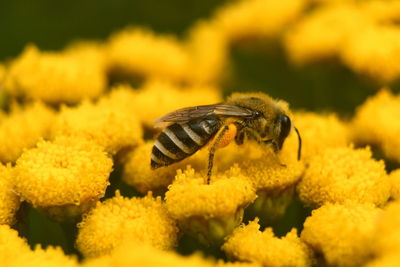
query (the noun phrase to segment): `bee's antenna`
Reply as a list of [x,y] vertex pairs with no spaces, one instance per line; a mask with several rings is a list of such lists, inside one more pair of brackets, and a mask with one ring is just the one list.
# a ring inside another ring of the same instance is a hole
[[302,140],[299,132],[297,128],[295,126],[294,128],[298,136],[298,160],[302,159],[301,158],[301,154]]

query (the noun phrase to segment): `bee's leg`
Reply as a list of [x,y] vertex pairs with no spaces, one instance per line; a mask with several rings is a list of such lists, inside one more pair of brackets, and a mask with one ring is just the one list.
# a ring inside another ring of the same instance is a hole
[[225,146],[229,144],[235,137],[237,132],[237,128],[235,124],[231,123],[233,124],[225,125],[224,125],[218,133],[211,144],[209,151],[209,160],[208,165],[207,180],[207,184],[209,184],[212,172],[214,155],[216,150]]
[[[274,141],[271,139],[263,141],[264,144],[269,145],[269,144],[273,146],[272,147],[275,153],[277,153],[279,150],[278,144]],[[281,162],[278,156],[277,155],[277,159],[280,166],[285,167],[286,167],[286,164],[281,163]]]

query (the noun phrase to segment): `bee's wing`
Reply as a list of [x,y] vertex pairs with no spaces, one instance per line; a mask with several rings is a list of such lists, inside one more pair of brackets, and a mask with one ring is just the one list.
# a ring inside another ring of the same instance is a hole
[[215,104],[213,105],[206,105],[190,107],[180,109],[171,112],[155,120],[155,127],[164,127],[171,123],[186,123],[190,121],[195,119],[206,118],[214,116],[240,117],[250,117],[254,116],[254,112],[252,110],[238,106],[221,104]]

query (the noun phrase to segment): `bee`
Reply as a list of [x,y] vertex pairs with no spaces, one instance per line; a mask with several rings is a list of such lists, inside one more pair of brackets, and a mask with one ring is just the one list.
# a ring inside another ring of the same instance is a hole
[[206,105],[183,108],[169,113],[155,121],[155,127],[164,128],[156,140],[152,149],[151,160],[151,168],[155,169],[178,162],[192,155],[202,147],[209,145],[209,154],[207,180],[208,184],[212,173],[214,155],[217,149],[224,147],[234,140],[239,145],[243,144],[246,140],[251,139],[256,141],[260,144],[271,146],[275,153],[279,152],[292,129],[298,134],[298,146],[297,157],[300,161],[301,153],[301,137],[298,129],[294,127],[286,111],[286,103],[278,101],[263,93],[235,93],[228,98],[226,102],[220,104]]

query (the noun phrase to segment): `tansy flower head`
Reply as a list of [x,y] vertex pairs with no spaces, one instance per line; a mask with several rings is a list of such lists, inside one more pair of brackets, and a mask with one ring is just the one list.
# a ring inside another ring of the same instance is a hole
[[15,221],[15,215],[19,208],[20,204],[20,200],[15,191],[13,187],[14,174],[14,170],[9,165],[7,166],[0,164],[0,224],[7,224],[12,225]]
[[105,148],[105,151],[114,154],[123,148],[135,145],[142,141],[142,129],[139,120],[128,110],[123,106],[119,106],[105,102],[98,104],[93,104],[88,102],[84,102],[79,107],[63,107],[52,129],[54,135],[82,136],[92,141]]
[[313,211],[311,216],[307,218],[304,224],[304,228],[301,234],[301,239],[312,247],[317,253],[321,253],[327,264],[337,266],[360,266],[370,258],[373,239],[373,235],[376,219],[380,211],[371,204],[356,204],[352,202],[342,204],[326,204],[318,209]]
[[316,9],[302,20],[290,30],[288,32],[285,38],[285,45],[289,55],[292,60],[297,63],[307,63],[307,62],[330,58],[337,56],[342,48],[346,43],[347,39],[354,33],[361,30],[371,21],[349,2],[335,4],[326,5]]
[[220,175],[212,180],[211,184],[205,184],[205,175],[200,175],[189,167],[184,172],[179,171],[173,184],[169,186],[169,190],[166,194],[166,204],[170,214],[179,221],[182,229],[191,234],[197,237],[200,241],[209,245],[219,245],[225,236],[231,233],[234,228],[241,222],[243,212],[243,208],[253,201],[256,197],[254,189],[248,181],[240,174],[238,170],[233,170],[224,175]]
[[[349,131],[347,126],[334,114],[320,114],[309,112],[298,112],[294,114],[294,123],[301,133],[302,141],[302,153],[301,157],[304,162],[309,162],[312,157],[322,152],[325,148],[334,147],[346,146],[350,141]],[[298,142],[297,138],[288,138],[287,142],[287,146],[290,146],[293,151],[296,147]]]
[[312,251],[297,235],[297,231],[293,228],[286,236],[281,238],[275,237],[271,228],[267,228],[261,233],[259,229],[260,227],[256,219],[245,226],[238,227],[228,239],[222,248],[230,258],[242,261],[247,261],[260,263],[263,266],[269,266],[273,267],[278,266],[311,266],[312,260]]
[[7,260],[14,260],[14,257],[21,254],[24,254],[30,251],[29,247],[25,239],[19,237],[17,231],[11,228],[7,225],[0,225],[0,262],[2,263]]
[[392,94],[388,89],[383,89],[374,96],[370,98],[358,108],[352,123],[353,132],[355,141],[359,143],[366,143],[378,145],[387,157],[400,162],[400,139],[398,138],[400,131],[400,123],[399,119],[400,113],[400,96]]
[[169,112],[183,107],[217,103],[221,101],[220,93],[215,88],[208,86],[199,86],[185,87],[177,86],[167,81],[155,80],[150,80],[144,84],[142,88],[138,90],[134,90],[130,87],[125,85],[118,86],[111,91],[110,95],[99,102],[105,102],[111,105],[117,105],[124,109],[130,116],[134,116],[147,126],[153,128],[153,121]]
[[219,10],[213,19],[215,26],[220,30],[222,35],[230,42],[234,42],[243,39],[254,37],[268,37],[277,35],[285,27],[298,17],[303,9],[306,1],[300,0],[295,1],[287,0],[278,2],[273,0],[251,0],[249,1],[239,1],[232,3]]
[[148,30],[140,28],[128,28],[111,36],[108,42],[107,51],[107,56],[109,67],[114,71],[132,75],[132,74],[139,75],[146,77],[156,77],[165,79],[180,80],[186,71],[187,55],[183,48],[173,36],[164,36],[156,35],[152,32]]
[[16,168],[15,186],[17,193],[25,200],[35,206],[46,208],[71,206],[79,208],[96,201],[104,195],[108,183],[108,178],[112,168],[112,161],[102,149],[100,146],[81,137],[59,137],[52,142],[40,141],[36,147],[25,151],[17,161]]
[[399,227],[400,221],[400,202],[396,201],[389,204],[378,218],[374,235],[374,254],[379,256],[392,255],[399,255],[400,251],[400,231]]
[[14,105],[11,112],[7,115],[3,113],[0,114],[0,136],[1,140],[0,147],[0,161],[5,162],[14,162],[22,153],[23,149],[33,147],[40,138],[46,138],[50,137],[50,130],[55,118],[54,112],[49,108],[39,102],[38,102],[21,107]]
[[10,94],[17,96],[23,96],[30,99],[39,99],[49,103],[57,104],[62,102],[71,103],[75,103],[84,98],[93,98],[99,96],[103,91],[106,85],[104,60],[101,55],[95,50],[91,53],[86,47],[82,48],[84,52],[79,51],[80,47],[59,53],[53,52],[41,52],[33,45],[28,45],[19,58],[15,59],[10,65],[8,69],[4,87]]
[[400,30],[397,26],[381,25],[376,25],[367,27],[355,32],[343,48],[343,50],[341,54],[344,61],[350,68],[358,72],[365,74],[382,81],[392,81],[400,76]]
[[383,161],[377,161],[371,158],[371,152],[369,148],[359,149],[355,149],[351,147],[341,147],[337,148],[329,148],[319,155],[315,156],[311,159],[308,167],[303,178],[298,185],[298,192],[301,200],[308,205],[315,206],[319,206],[325,203],[343,203],[348,200],[354,201],[360,203],[371,203],[377,205],[381,205],[385,203],[390,195],[390,184]]
[[109,253],[115,248],[126,241],[132,241],[139,245],[145,244],[162,249],[169,249],[176,245],[178,229],[175,224],[175,221],[170,218],[164,205],[160,198],[153,198],[151,194],[143,198],[124,198],[117,193],[115,197],[99,204],[86,215],[82,222],[78,224],[79,232],[76,243],[79,250],[87,257],[97,257]]
[[397,254],[390,254],[379,257],[367,263],[364,267],[393,267],[398,266],[398,265],[400,261],[400,256],[397,252]]
[[212,22],[201,21],[191,28],[188,39],[185,44],[185,47],[188,52],[189,59],[188,64],[188,69],[186,72],[186,78],[190,84],[214,84],[220,80],[223,71],[226,66],[228,59],[228,44],[221,32]]

